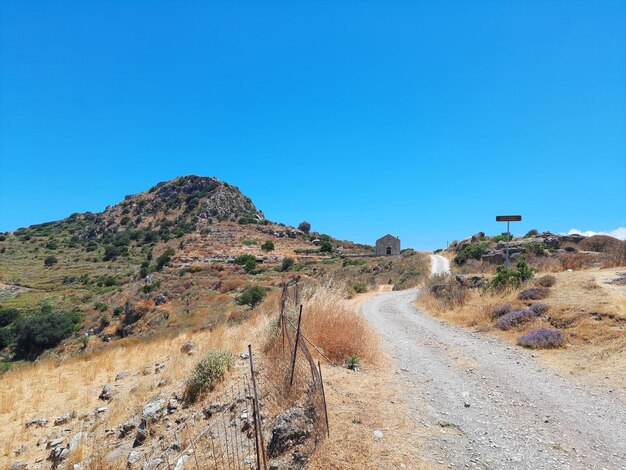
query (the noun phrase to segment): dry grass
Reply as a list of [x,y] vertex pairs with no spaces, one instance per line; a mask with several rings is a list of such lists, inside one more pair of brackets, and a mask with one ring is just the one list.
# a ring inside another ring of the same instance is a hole
[[[260,344],[267,320],[266,312],[261,308],[244,326],[222,324],[209,331],[190,332],[171,337],[162,337],[149,340],[121,340],[116,347],[86,354],[62,361],[50,359],[16,368],[0,376],[0,426],[3,441],[0,447],[0,466],[10,465],[14,456],[13,451],[23,444],[27,444],[30,450],[21,458],[28,460],[39,455],[47,457],[46,451],[35,446],[34,442],[39,438],[53,432],[61,433],[62,429],[52,427],[53,418],[69,412],[79,415],[92,412],[103,404],[109,408],[89,431],[101,432],[105,429],[114,429],[135,413],[139,412],[148,399],[157,393],[177,390],[181,388],[201,354],[189,356],[180,352],[181,345],[189,340],[195,341],[199,353],[217,349],[226,349],[236,353],[245,350],[247,343]],[[105,404],[98,397],[104,383],[112,383],[115,394],[113,400]],[[23,427],[27,420],[45,416],[50,422],[47,428],[37,429]],[[118,382],[114,381],[116,374],[124,370],[132,374]],[[158,374],[154,373],[155,363],[164,363],[167,367]],[[91,464],[94,469],[106,469],[110,463],[97,464],[97,459]],[[98,449],[89,448],[88,455],[97,454]],[[167,387],[156,387],[163,381]]]
[[303,330],[309,339],[331,359],[340,363],[351,355],[357,355],[361,360],[371,364],[376,363],[381,351],[379,339],[367,321],[346,304],[344,295],[345,289],[329,283],[320,286],[311,286],[303,290],[303,303],[304,307],[302,320]]
[[[437,469],[437,464],[425,461],[429,452],[427,442],[434,431],[426,428],[410,417],[402,402],[406,383],[401,387],[391,365],[382,361],[380,367],[359,372],[353,372],[344,368],[323,368],[329,409],[333,411],[330,416],[330,437],[323,442],[310,461],[310,469],[385,469],[390,468],[425,469]],[[376,438],[372,432],[377,429],[383,432],[383,439]]]

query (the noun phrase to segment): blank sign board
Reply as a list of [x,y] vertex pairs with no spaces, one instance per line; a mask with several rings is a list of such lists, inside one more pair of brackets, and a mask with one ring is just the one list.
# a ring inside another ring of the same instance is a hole
[[506,222],[515,221],[521,221],[523,216],[519,215],[505,215],[503,216],[496,216],[496,221],[501,222],[508,221]]

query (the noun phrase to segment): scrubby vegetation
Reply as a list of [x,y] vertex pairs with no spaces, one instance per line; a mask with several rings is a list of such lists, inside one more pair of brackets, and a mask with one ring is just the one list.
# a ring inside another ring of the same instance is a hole
[[517,341],[519,345],[534,349],[541,349],[561,347],[565,341],[562,332],[559,330],[547,328],[539,328],[519,337]]
[[234,362],[234,357],[231,352],[222,350],[212,351],[205,355],[195,367],[191,376],[186,382],[185,391],[185,402],[192,403],[205,393],[211,391],[220,380],[222,380],[227,371],[231,368]]
[[504,266],[498,266],[496,273],[490,281],[490,286],[494,289],[499,290],[507,288],[518,288],[525,282],[532,278],[536,270],[527,265],[525,256],[521,256],[515,265],[515,267],[507,270]]
[[44,308],[41,312],[29,315],[22,316],[15,321],[11,329],[11,341],[14,345],[15,353],[17,357],[33,360],[45,350],[55,346],[68,337],[74,332],[81,319],[81,315],[73,312],[54,313],[48,308]]
[[240,305],[244,305],[248,306],[253,309],[262,302],[266,295],[266,289],[259,286],[251,286],[244,289],[241,294],[235,297],[235,302]]

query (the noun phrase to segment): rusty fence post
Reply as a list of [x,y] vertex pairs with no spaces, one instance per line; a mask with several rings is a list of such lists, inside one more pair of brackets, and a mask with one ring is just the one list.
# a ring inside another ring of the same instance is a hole
[[324,412],[328,437],[330,437],[329,425],[329,421],[328,417],[326,400],[325,395],[323,379],[320,361],[318,359],[318,366],[320,377],[321,388],[323,404],[324,408]]
[[293,382],[295,369],[297,351],[299,343],[301,324],[302,312],[303,307],[304,306],[300,305],[298,321],[297,329],[292,360],[291,369],[290,382],[290,386],[293,386]]
[[[256,382],[252,350],[251,345],[248,345],[248,349],[250,364],[254,398],[254,414],[253,412],[255,427],[255,442],[257,457],[257,469],[262,469],[267,470],[267,465],[266,461],[264,440],[263,436],[261,419]],[[260,466],[262,461],[262,467]]]

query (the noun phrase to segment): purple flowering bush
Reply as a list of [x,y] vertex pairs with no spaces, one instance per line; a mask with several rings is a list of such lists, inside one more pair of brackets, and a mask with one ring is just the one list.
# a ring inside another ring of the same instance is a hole
[[562,332],[559,330],[547,328],[539,328],[519,337],[517,341],[519,345],[530,348],[535,349],[555,348],[560,347],[564,344],[564,338]]
[[548,305],[540,303],[532,303],[528,308],[532,311],[538,316],[548,311],[549,307]]
[[522,309],[524,310],[513,311],[505,314],[497,320],[496,325],[499,328],[503,330],[508,330],[518,326],[531,320],[537,316],[532,310],[528,309]]
[[497,306],[492,310],[491,315],[492,319],[497,319],[510,312],[514,309],[513,308],[511,304],[505,304]]

